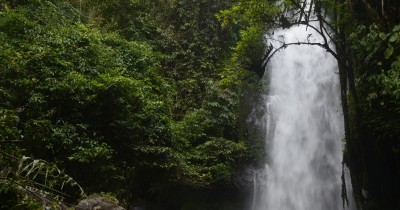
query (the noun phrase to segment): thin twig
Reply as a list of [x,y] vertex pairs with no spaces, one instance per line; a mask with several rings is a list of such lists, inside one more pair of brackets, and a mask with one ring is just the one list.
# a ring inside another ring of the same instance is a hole
[[0,154],[4,155],[9,158],[14,160],[18,160],[19,162],[19,159],[13,156],[8,154],[2,150],[0,150]]

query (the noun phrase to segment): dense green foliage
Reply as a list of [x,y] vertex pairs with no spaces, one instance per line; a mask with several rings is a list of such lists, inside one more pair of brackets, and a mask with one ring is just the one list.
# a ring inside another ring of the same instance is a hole
[[[399,140],[400,117],[400,53],[396,47],[400,44],[399,34],[400,30],[400,25],[395,26],[390,31],[381,30],[377,24],[372,24],[369,27],[361,26],[350,35],[353,41],[352,48],[354,52],[354,57],[357,79],[357,86],[359,97],[359,104],[361,113],[359,140],[363,146],[360,152],[364,154],[362,159],[364,163],[362,175],[362,182],[363,188],[369,191],[366,204],[366,209],[396,209],[399,207],[397,199],[400,195],[399,187],[400,181],[400,138]],[[381,177],[385,177],[384,181]]]
[[[108,0],[2,0],[0,4],[0,198],[0,209],[38,209],[43,207],[28,195],[25,189],[36,189],[42,195],[53,197],[54,201],[75,202],[81,194],[79,184],[87,194],[104,192],[117,197],[126,205],[145,205],[154,209],[244,209],[240,201],[236,201],[240,196],[235,180],[244,166],[263,162],[263,144],[258,135],[261,129],[254,125],[250,129],[245,122],[253,104],[257,104],[262,83],[257,77],[264,74],[264,60],[271,49],[265,48],[263,35],[270,29],[276,27],[289,27],[294,24],[308,24],[307,13],[298,0],[286,0],[279,4],[266,0]],[[330,28],[331,41],[335,43],[340,69],[343,108],[347,126],[345,160],[352,171],[352,180],[357,202],[366,209],[397,209],[396,200],[399,196],[400,170],[400,50],[400,30],[397,3],[393,1],[352,1],[314,0],[313,4],[324,9],[318,19],[322,25]],[[284,15],[299,13],[304,19],[292,20]],[[369,191],[367,197],[361,195],[362,189]],[[331,17],[333,21],[328,25],[325,16]],[[72,184],[69,188],[59,185]],[[46,177],[53,174],[52,179]]]
[[[230,62],[231,50],[237,40],[238,33],[236,28],[223,29],[216,16],[219,11],[229,6],[231,1],[192,1],[188,0],[170,1],[99,1],[27,0],[23,1],[6,1],[0,4],[0,133],[0,150],[17,158],[23,154],[55,163],[80,184],[87,193],[110,192],[127,204],[144,201],[170,209],[184,208],[186,202],[196,205],[195,195],[183,197],[189,191],[203,193],[218,188],[235,189],[234,179],[243,162],[257,158],[254,152],[249,150],[245,122],[246,110],[241,102],[247,89],[256,89],[256,85],[250,85],[253,74]],[[0,196],[10,196],[6,190],[19,188],[12,184],[0,192]],[[9,202],[2,209],[12,208],[13,202]],[[67,202],[74,202],[77,197],[67,198]],[[2,164],[12,160],[1,158]],[[67,189],[66,194],[77,195]]]

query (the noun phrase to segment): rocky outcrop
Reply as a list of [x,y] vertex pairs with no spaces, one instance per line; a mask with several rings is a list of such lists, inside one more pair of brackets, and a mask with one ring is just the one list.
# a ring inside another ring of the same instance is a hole
[[107,198],[103,197],[96,197],[94,198],[90,198],[80,201],[75,207],[74,206],[75,210],[125,210],[125,209],[117,205],[113,204],[110,203]]

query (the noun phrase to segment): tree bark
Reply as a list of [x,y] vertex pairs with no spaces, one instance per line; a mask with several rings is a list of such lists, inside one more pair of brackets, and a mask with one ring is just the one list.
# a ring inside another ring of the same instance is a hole
[[[353,188],[353,192],[357,207],[364,206],[365,200],[362,191],[362,184],[365,168],[365,159],[363,157],[364,151],[362,142],[359,142],[360,118],[360,112],[358,96],[356,88],[354,71],[352,63],[352,55],[351,50],[347,47],[351,45],[347,41],[345,27],[341,24],[335,24],[338,26],[337,31],[337,35],[339,39],[337,48],[343,49],[338,52],[338,56],[344,61],[346,65],[342,65],[339,62],[339,69],[341,89],[341,95],[343,112],[345,129],[345,139],[347,151],[344,158],[344,162],[347,164],[351,171],[351,181]],[[342,14],[335,11],[335,20],[339,22],[343,19]],[[336,0],[336,4],[341,5],[346,4],[345,0]],[[349,9],[351,12],[351,2],[348,2]],[[349,100],[352,102],[349,105]]]

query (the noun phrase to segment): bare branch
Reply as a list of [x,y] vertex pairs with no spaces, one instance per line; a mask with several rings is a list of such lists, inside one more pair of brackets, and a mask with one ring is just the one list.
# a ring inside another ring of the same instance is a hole
[[297,45],[304,45],[319,46],[325,49],[326,49],[325,45],[321,43],[317,43],[301,42],[298,42],[294,43],[286,43],[277,48],[270,53],[263,67],[267,67],[266,66],[274,55],[281,50],[287,48],[288,46]]
[[[323,48],[333,56],[337,60],[338,64],[342,66],[346,69],[350,69],[345,59],[338,56],[341,54],[345,54],[341,44],[337,42],[334,36],[340,33],[336,28],[325,19],[324,18],[326,11],[324,12],[322,8],[321,0],[311,0],[309,8],[305,8],[307,7],[306,1],[300,3],[295,0],[291,0],[294,6],[292,9],[294,13],[300,17],[299,19],[292,22],[283,26],[283,25],[275,24],[278,26],[285,28],[289,28],[293,26],[297,26],[302,25],[306,26],[306,31],[309,27],[313,30],[322,38],[322,43],[314,42],[310,42],[308,38],[307,39],[308,42],[301,42],[299,41],[291,43],[286,43],[282,41],[271,38],[267,38],[267,39],[276,41],[282,44],[281,46],[273,50],[267,52],[267,56],[263,65],[263,70],[265,68],[273,56],[279,51],[289,46],[296,45],[303,45],[318,46]],[[330,43],[332,43],[336,48],[331,48]],[[314,11],[314,15],[310,14]],[[316,24],[312,23],[319,22]]]
[[[299,8],[301,12],[300,13],[299,21],[301,21],[304,14],[305,17],[305,20],[307,20],[307,16],[304,11],[305,10],[307,1],[304,1],[302,6],[303,7]],[[293,2],[294,0],[291,1]]]
[[19,159],[11,155],[4,152],[5,151],[0,150],[0,154],[1,154],[9,158],[14,160],[18,160],[19,162]]
[[285,44],[285,42],[277,39],[271,38],[268,37],[267,40],[270,40],[278,42],[282,44]]
[[277,48],[271,52],[269,54],[263,66],[262,66],[264,70],[273,56],[278,52],[283,49],[284,49],[289,46],[296,45],[301,45],[318,46],[324,49],[328,52],[338,61],[339,65],[341,65],[347,69],[348,68],[349,68],[345,62],[341,59],[339,58],[338,54],[329,47],[328,43],[323,43],[305,42],[297,42],[293,43],[286,43]]
[[310,6],[306,20],[308,23],[309,18],[310,18],[313,6],[313,4],[314,0],[311,0],[310,5]]

